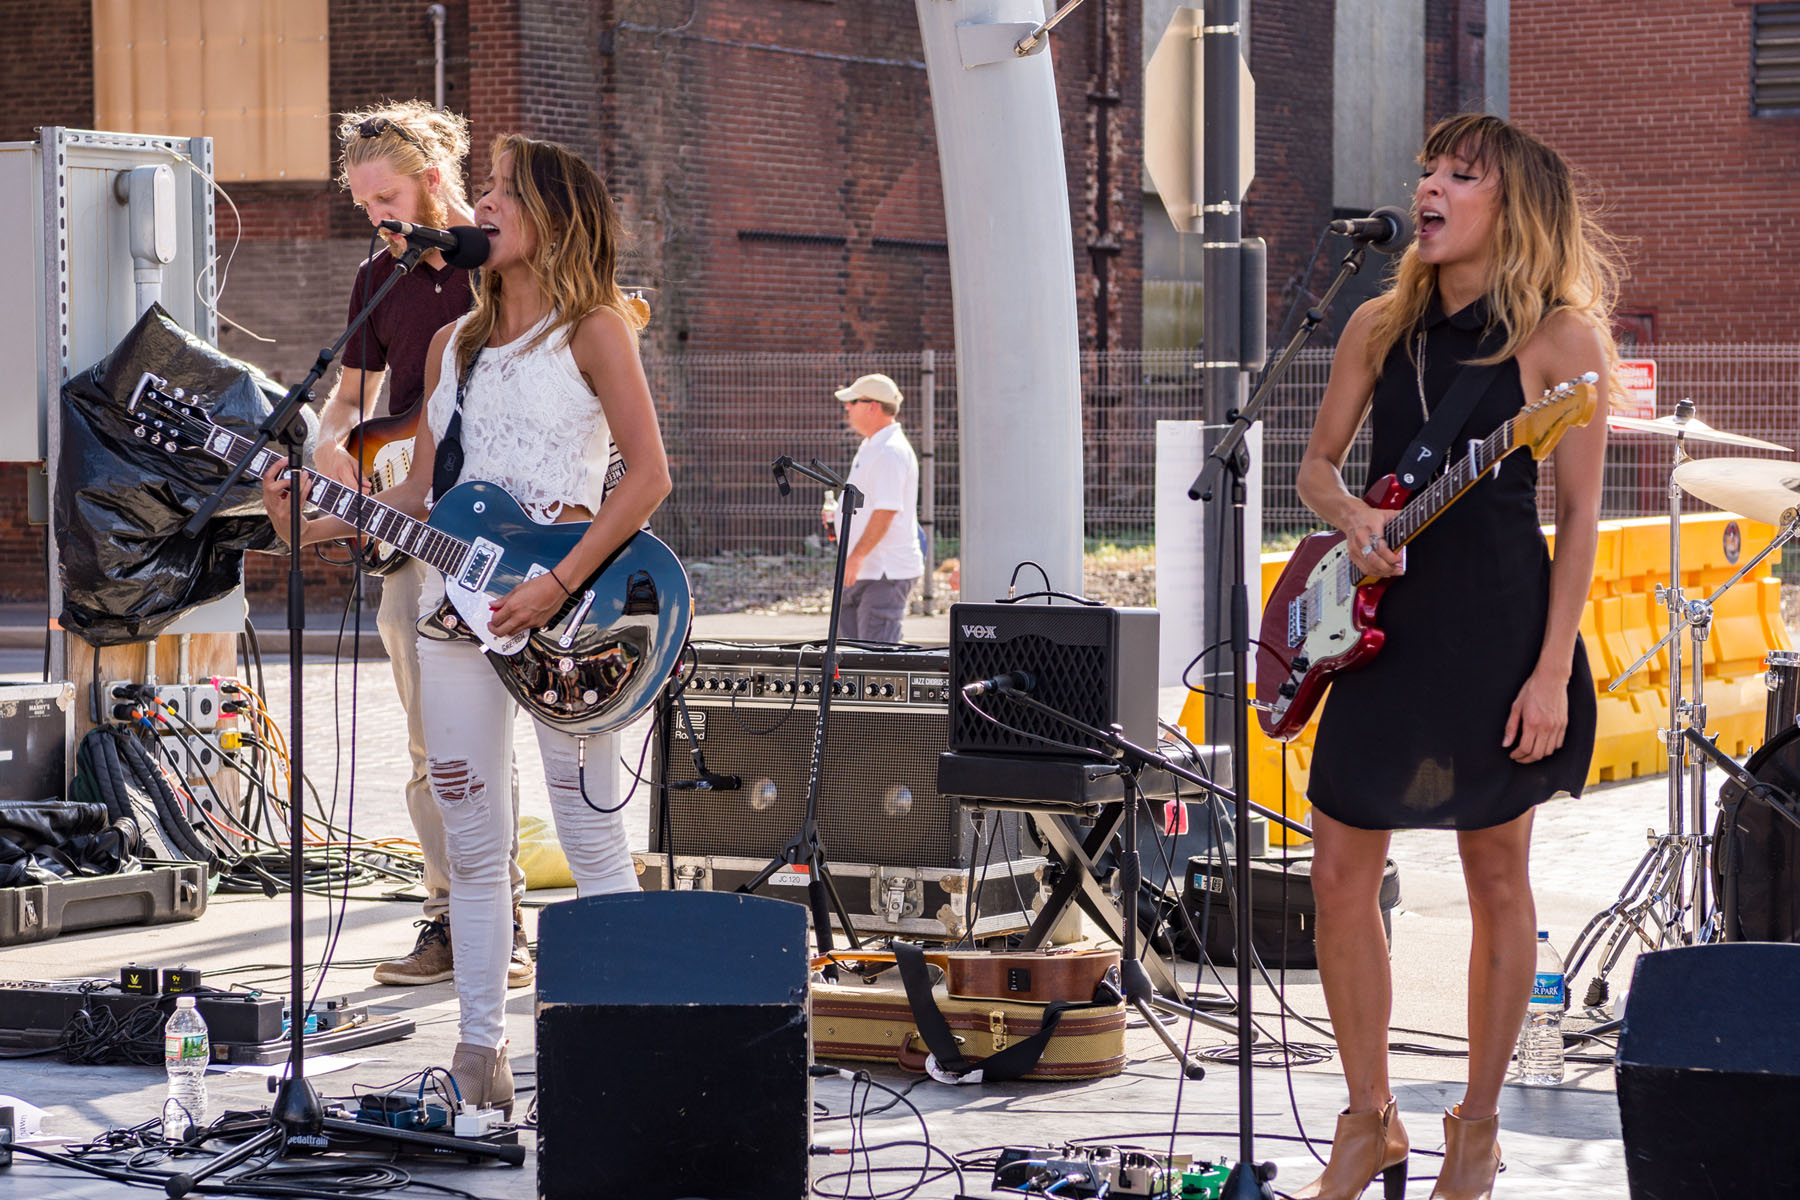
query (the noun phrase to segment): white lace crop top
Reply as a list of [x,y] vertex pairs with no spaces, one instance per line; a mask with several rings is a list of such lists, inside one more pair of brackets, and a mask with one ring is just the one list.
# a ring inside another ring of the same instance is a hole
[[[529,349],[523,349],[551,318],[503,346],[483,348],[465,389],[462,434],[465,456],[460,481],[483,480],[505,487],[538,521],[554,521],[565,505],[579,505],[596,512],[602,499],[611,438],[603,407],[583,378],[561,331]],[[427,419],[434,436],[442,441],[455,408],[457,376],[453,336],[446,345],[436,388],[427,401]]]

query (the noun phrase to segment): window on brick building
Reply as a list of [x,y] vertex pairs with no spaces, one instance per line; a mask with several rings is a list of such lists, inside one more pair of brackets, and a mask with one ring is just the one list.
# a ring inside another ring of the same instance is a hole
[[328,0],[92,0],[96,128],[111,131],[214,138],[214,171],[221,181],[327,180],[331,173],[329,82]]
[[1753,116],[1800,116],[1800,3],[1765,3],[1752,6],[1751,95]]
[[1621,349],[1652,345],[1655,341],[1655,314],[1649,311],[1615,310],[1612,317],[1614,337]]

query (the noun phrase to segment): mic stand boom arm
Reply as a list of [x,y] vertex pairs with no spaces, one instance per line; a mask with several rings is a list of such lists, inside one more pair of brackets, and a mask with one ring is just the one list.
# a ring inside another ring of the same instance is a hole
[[1367,245],[1358,242],[1345,256],[1334,279],[1315,305],[1308,309],[1300,325],[1279,356],[1268,368],[1242,411],[1231,414],[1231,424],[1209,455],[1201,471],[1188,490],[1189,499],[1210,501],[1218,472],[1239,453],[1243,440],[1251,426],[1259,419],[1274,384],[1284,376],[1292,360],[1324,320],[1325,314],[1346,282],[1360,271],[1367,253]]

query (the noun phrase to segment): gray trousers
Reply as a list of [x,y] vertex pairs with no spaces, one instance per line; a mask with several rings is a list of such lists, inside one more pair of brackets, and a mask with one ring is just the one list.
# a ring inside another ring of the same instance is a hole
[[874,580],[861,580],[844,588],[840,609],[839,637],[871,642],[897,643],[902,640],[902,619],[906,612],[910,592],[917,579],[892,580],[884,578]]

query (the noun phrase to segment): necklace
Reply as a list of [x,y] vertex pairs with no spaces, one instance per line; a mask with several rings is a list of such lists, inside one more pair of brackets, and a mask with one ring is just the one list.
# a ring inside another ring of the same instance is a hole
[[1417,393],[1423,419],[1429,420],[1430,415],[1425,392],[1425,362],[1428,329],[1420,329],[1417,352],[1415,357]]

